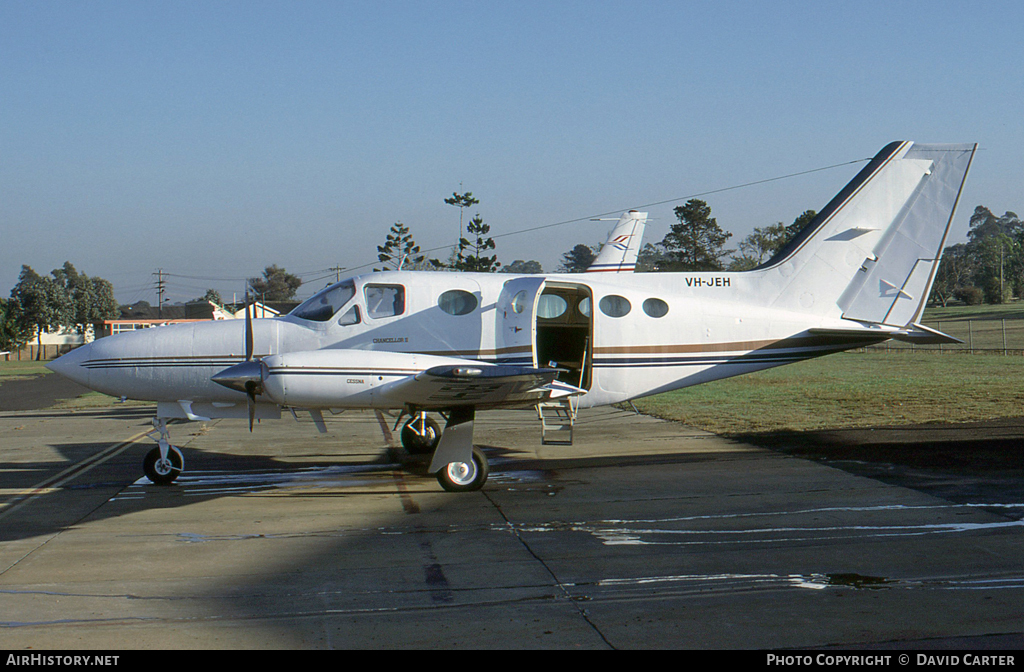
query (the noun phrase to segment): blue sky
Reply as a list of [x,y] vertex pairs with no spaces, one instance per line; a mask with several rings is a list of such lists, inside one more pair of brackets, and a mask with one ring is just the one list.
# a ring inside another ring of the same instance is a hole
[[[984,204],[997,213],[1024,209],[1021,34],[1024,5],[1018,2],[527,2],[357,2],[80,2],[0,0],[0,295],[7,296],[24,263],[44,273],[70,260],[82,272],[113,281],[119,301],[156,300],[152,273],[168,271],[168,298],[187,301],[213,286],[228,298],[267,265],[277,264],[305,278],[304,297],[326,284],[324,268],[370,266],[392,223],[403,221],[424,249],[452,246],[459,212],[442,201],[454,191],[471,191],[482,201],[476,208],[497,238],[499,260],[536,259],[549,271],[574,244],[602,242],[611,223],[584,221],[517,236],[517,231],[870,157],[891,140],[981,143],[952,234],[962,240],[975,205]],[[751,230],[821,208],[861,167],[857,164],[705,197],[734,245]],[[651,208],[646,241],[661,241],[680,202]]]

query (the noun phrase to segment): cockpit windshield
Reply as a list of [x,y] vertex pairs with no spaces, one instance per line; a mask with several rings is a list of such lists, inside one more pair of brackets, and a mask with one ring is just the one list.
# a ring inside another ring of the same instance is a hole
[[323,290],[295,308],[290,315],[301,319],[320,322],[325,322],[329,320],[346,304],[355,296],[355,285],[351,279]]

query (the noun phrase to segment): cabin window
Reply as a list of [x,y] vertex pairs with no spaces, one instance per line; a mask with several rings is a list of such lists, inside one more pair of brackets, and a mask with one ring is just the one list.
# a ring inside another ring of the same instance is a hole
[[539,299],[537,315],[541,318],[551,319],[556,318],[564,314],[568,307],[568,303],[563,297],[556,294],[543,294]]
[[367,284],[364,288],[364,295],[368,316],[375,319],[391,317],[403,314],[405,310],[405,291],[403,286],[396,285]]
[[622,317],[628,314],[631,309],[631,303],[624,297],[616,295],[607,295],[600,300],[599,307],[604,314],[610,317]]
[[660,318],[666,315],[669,309],[668,304],[663,300],[655,298],[649,298],[643,302],[642,307],[645,313],[649,316],[655,318]]
[[338,323],[341,326],[347,326],[360,323],[360,318],[359,309],[357,305],[353,305],[339,318]]
[[582,316],[590,318],[591,314],[591,298],[588,296],[579,301],[577,306],[577,310]]
[[510,304],[510,306],[515,314],[521,314],[525,308],[526,305],[529,300],[526,290],[520,290],[513,298]]
[[438,299],[438,305],[441,310],[451,315],[465,315],[471,313],[477,308],[478,304],[477,298],[470,292],[462,290],[449,290],[440,295]]
[[292,315],[301,319],[320,322],[327,322],[346,304],[355,296],[355,286],[353,281],[349,280],[342,283],[334,285],[318,293],[300,305],[291,312]]

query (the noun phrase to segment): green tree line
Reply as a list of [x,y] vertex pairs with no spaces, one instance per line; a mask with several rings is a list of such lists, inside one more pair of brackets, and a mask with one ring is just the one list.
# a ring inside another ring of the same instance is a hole
[[1001,218],[994,215],[988,207],[978,205],[971,216],[967,242],[946,247],[935,278],[930,300],[944,307],[952,299],[971,305],[983,303],[1000,304],[1015,298],[1024,297],[1024,224],[1014,212],[1007,211]]
[[[75,330],[82,334],[90,325],[99,325],[106,319],[118,317],[118,308],[111,283],[104,279],[79,273],[69,261],[60,268],[55,269],[48,275],[40,275],[29,266],[23,264],[17,285],[12,289],[9,300],[0,299],[0,350],[12,350],[21,348],[34,336],[40,346],[43,331]],[[36,357],[41,357],[41,346]]]

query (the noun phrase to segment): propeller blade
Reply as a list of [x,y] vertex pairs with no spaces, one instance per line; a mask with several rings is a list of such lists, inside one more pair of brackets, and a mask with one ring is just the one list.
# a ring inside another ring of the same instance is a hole
[[247,293],[246,300],[246,324],[245,328],[246,354],[245,361],[251,361],[254,349],[254,344],[252,318],[250,310],[251,306],[249,302],[249,298]]
[[255,416],[256,403],[257,383],[250,381],[245,384],[247,399],[247,405],[250,433],[253,433],[253,428]]

